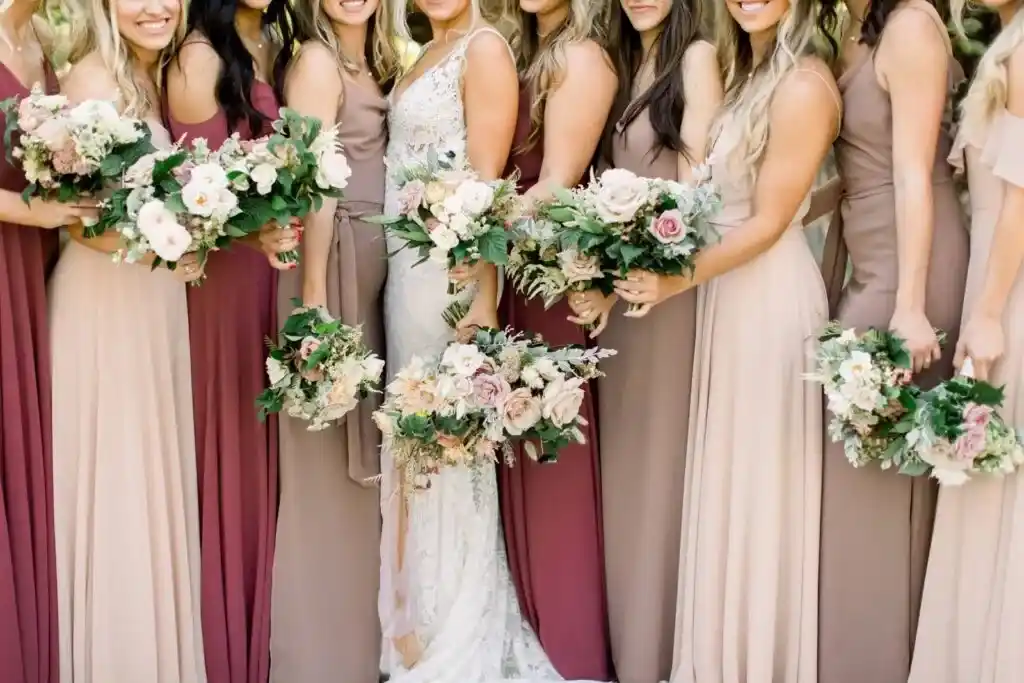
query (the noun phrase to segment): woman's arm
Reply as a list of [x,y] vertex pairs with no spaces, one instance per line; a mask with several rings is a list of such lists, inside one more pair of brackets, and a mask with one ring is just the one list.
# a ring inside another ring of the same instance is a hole
[[680,153],[678,161],[678,179],[682,181],[692,180],[694,166],[703,163],[707,154],[710,130],[724,99],[724,88],[715,47],[706,41],[695,41],[685,52],[683,62],[684,113],[680,132],[684,147],[689,157]]
[[[464,76],[464,101],[467,132],[467,157],[470,165],[484,181],[500,178],[507,163],[513,141],[518,111],[519,85],[515,65],[507,44],[501,37],[490,31],[483,31],[473,38],[467,49],[467,61]],[[468,315],[459,323],[460,330],[472,326],[497,327],[497,304],[498,290],[497,269],[492,265],[483,263],[476,277],[478,289]]]
[[944,37],[938,31],[938,18],[928,15],[934,10],[912,6],[895,14],[890,20],[878,51],[878,69],[889,93],[892,109],[892,146],[897,246],[899,270],[895,311],[889,327],[904,338],[911,353],[915,372],[924,369],[941,356],[938,339],[925,315],[926,291],[932,244],[934,213],[932,181],[937,145],[948,94],[948,50]]
[[[343,84],[337,61],[327,48],[317,43],[308,43],[303,46],[290,69],[285,82],[285,94],[287,105],[302,115],[320,119],[325,129],[335,125],[343,93]],[[338,200],[333,198],[326,198],[319,210],[308,215],[305,219],[305,231],[302,246],[302,296],[304,305],[327,305],[327,269],[334,231],[334,221]]]
[[543,160],[538,181],[525,195],[536,202],[549,197],[553,189],[571,187],[577,184],[587,171],[599,142],[615,97],[617,79],[607,55],[597,43],[589,40],[565,46],[565,68],[554,88],[548,95],[544,115],[542,136]]
[[[956,366],[960,368],[966,358],[970,358],[974,364],[976,377],[987,380],[992,366],[1004,353],[1003,319],[1010,293],[1019,277],[1024,256],[1024,186],[1004,181],[1004,194],[987,261],[983,287],[960,337],[956,355]],[[1008,88],[1007,109],[1010,115],[1024,119],[1024,47],[1018,47],[1008,62]]]

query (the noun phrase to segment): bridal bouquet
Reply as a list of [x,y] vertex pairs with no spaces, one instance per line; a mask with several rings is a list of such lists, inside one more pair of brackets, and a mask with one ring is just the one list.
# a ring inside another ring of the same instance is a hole
[[927,472],[942,485],[960,485],[968,481],[972,473],[1006,474],[1014,472],[1024,461],[1024,451],[1018,434],[1001,419],[996,412],[1003,402],[1003,390],[973,378],[972,366],[968,359],[959,375],[922,394],[912,427],[906,435],[907,460],[914,463],[922,473]]
[[363,345],[361,330],[345,325],[334,319],[321,307],[297,309],[285,322],[280,334],[280,345],[267,340],[270,350],[266,365],[270,386],[256,399],[260,417],[284,410],[288,415],[308,421],[310,431],[323,430],[355,408],[359,401],[373,391],[383,372],[384,362]]
[[721,207],[718,189],[709,182],[705,169],[698,169],[696,183],[643,178],[625,169],[610,169],[584,187],[571,191],[557,191],[552,202],[540,209],[541,219],[551,223],[559,244],[557,265],[550,249],[538,252],[533,248],[534,234],[517,235],[510,260],[517,262],[512,276],[519,292],[535,292],[552,303],[568,291],[596,286],[610,294],[613,279],[624,277],[630,270],[637,269],[670,276],[693,272],[695,256],[717,237],[710,220]]
[[479,180],[473,172],[459,168],[454,162],[454,154],[439,157],[431,151],[426,165],[409,167],[399,171],[400,213],[396,216],[378,216],[372,220],[384,226],[387,232],[403,241],[406,247],[417,249],[422,262],[430,260],[450,269],[460,263],[474,263],[480,260],[502,266],[507,260],[507,227],[519,210],[515,178],[486,182]]
[[429,362],[417,357],[398,373],[394,381],[388,386],[384,404],[374,415],[408,491],[429,488],[431,476],[446,467],[464,466],[474,468],[492,466],[500,455],[510,465],[513,460],[511,442],[521,440],[530,459],[554,461],[559,450],[570,443],[585,443],[581,427],[586,424],[580,413],[586,382],[601,375],[597,366],[601,359],[614,355],[614,351],[574,347],[552,348],[539,339],[531,339],[507,331],[479,330],[470,344],[451,343],[439,358]]
[[[216,154],[216,159],[227,172],[227,178],[238,199],[239,212],[230,220],[231,228],[245,234],[253,233],[272,221],[285,226],[292,218],[301,218],[313,211],[319,210],[325,198],[340,198],[349,181],[351,170],[341,150],[336,128],[324,130],[319,119],[302,116],[290,109],[282,108],[279,119],[273,122],[273,135],[253,141],[241,141],[237,134],[228,139]],[[297,251],[281,253],[278,258],[284,262],[297,262],[299,258]]]
[[[21,195],[27,202],[33,195],[65,202],[96,195],[108,184],[119,180],[125,169],[153,150],[149,128],[144,122],[119,113],[112,103],[104,100],[88,100],[73,106],[63,95],[47,95],[36,85],[27,97],[20,100],[11,97],[0,104],[6,118],[4,142],[12,161],[18,161],[29,183]],[[16,132],[18,137],[12,146],[12,138]]]
[[842,442],[847,459],[857,468],[876,461],[884,469],[894,467],[902,472],[913,464],[905,461],[903,446],[904,436],[909,430],[921,391],[912,381],[911,357],[902,339],[888,332],[872,328],[859,336],[853,329],[845,329],[836,321],[831,321],[819,337],[816,355],[816,370],[808,378],[823,385],[828,408],[832,415],[827,431],[834,442]]
[[902,339],[891,333],[872,329],[860,335],[831,321],[819,339],[816,371],[809,378],[823,384],[831,419],[828,430],[833,442],[843,442],[846,457],[855,467],[877,462],[882,469],[896,468],[900,473],[912,476],[931,475],[942,485],[958,485],[967,482],[971,473],[1010,473],[1024,462],[1024,452],[1017,434],[998,417],[996,411],[1003,403],[1003,390],[973,378],[969,360],[961,374],[925,392],[912,383],[910,355]]

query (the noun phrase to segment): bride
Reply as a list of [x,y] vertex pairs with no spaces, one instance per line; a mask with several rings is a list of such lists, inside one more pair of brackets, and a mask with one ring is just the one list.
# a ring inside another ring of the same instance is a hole
[[[509,576],[500,526],[495,469],[451,468],[436,476],[431,488],[407,500],[398,489],[387,448],[383,452],[382,502],[383,524],[380,614],[384,638],[382,664],[392,683],[541,683],[561,680],[521,615]],[[410,72],[397,83],[390,97],[388,167],[385,213],[394,214],[399,210],[394,173],[404,166],[426,162],[430,151],[455,153],[485,179],[499,178],[510,154],[517,112],[518,84],[514,60],[506,40],[483,19],[478,0],[414,0],[429,20],[434,38]],[[441,314],[450,302],[446,289],[450,275],[430,261],[416,266],[416,254],[404,250],[391,256],[385,295],[385,318],[388,366],[392,373],[418,355],[428,357],[441,352],[453,337]],[[497,274],[492,270],[472,273],[478,287],[460,327],[497,326]],[[401,38],[409,39],[405,0],[389,0]],[[389,243],[389,251],[394,253],[400,244]]]

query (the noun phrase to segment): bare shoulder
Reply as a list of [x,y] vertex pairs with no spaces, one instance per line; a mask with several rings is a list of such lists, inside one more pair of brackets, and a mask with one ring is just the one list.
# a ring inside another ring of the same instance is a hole
[[798,67],[783,77],[772,98],[771,108],[773,121],[782,119],[803,125],[824,120],[835,121],[839,115],[838,103],[842,100],[833,74],[824,61],[816,57],[803,57],[798,64]]
[[308,40],[301,44],[292,61],[290,68],[290,74],[302,78],[332,78],[339,75],[337,58],[327,46],[316,40]]
[[[887,23],[879,47],[881,53],[889,53],[893,59],[902,61],[908,58],[914,59],[939,60],[948,53],[949,38],[939,29],[944,24],[936,9],[929,3],[916,0],[910,0],[893,13]],[[944,66],[945,62],[938,62]]]
[[509,45],[503,36],[492,27],[488,26],[484,29],[478,30],[472,35],[466,48],[467,57],[473,62],[494,63],[507,62],[514,65]]
[[713,44],[702,39],[693,41],[686,49],[683,56],[683,66],[684,72],[691,69],[695,69],[703,71],[709,68],[718,69],[718,61],[717,50]]
[[612,69],[610,56],[597,42],[591,39],[569,43],[565,48],[566,71],[571,72],[577,69]]
[[74,101],[81,101],[89,99],[105,99],[113,101],[118,101],[118,85],[113,75],[107,67],[99,53],[95,51],[88,54],[71,67],[61,80],[61,89],[68,98]]
[[214,83],[219,74],[221,66],[221,61],[219,56],[206,38],[200,34],[192,33],[186,39],[169,65],[169,69],[172,73],[179,72],[183,75],[187,74],[187,78],[208,79]]

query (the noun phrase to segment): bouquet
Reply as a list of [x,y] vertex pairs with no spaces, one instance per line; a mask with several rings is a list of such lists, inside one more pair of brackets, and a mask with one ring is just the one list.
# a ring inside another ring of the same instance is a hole
[[[119,180],[125,169],[153,150],[150,130],[143,121],[120,114],[112,103],[104,100],[88,100],[73,106],[61,95],[45,95],[37,84],[28,96],[20,100],[11,97],[0,104],[6,118],[4,141],[10,160],[18,160],[29,182],[22,195],[26,202],[34,196],[66,202],[97,195],[108,184]],[[12,146],[12,138],[16,132],[17,140]]]
[[1004,390],[974,379],[970,360],[964,364],[960,375],[942,383],[921,396],[913,425],[906,437],[906,457],[922,474],[927,472],[942,485],[960,485],[968,481],[972,473],[1008,474],[1024,463],[1024,451],[1018,434],[999,417],[996,411],[1003,404]]
[[373,415],[386,440],[408,491],[429,488],[431,476],[446,467],[463,466],[474,468],[490,466],[501,456],[510,465],[513,460],[511,442],[522,441],[529,458],[544,461],[556,460],[558,451],[570,443],[585,443],[581,427],[586,424],[580,413],[586,381],[600,376],[598,362],[616,352],[570,346],[553,349],[538,339],[531,339],[507,331],[479,330],[470,344],[451,343],[439,358],[428,362],[416,356],[387,388],[384,405]]
[[550,308],[569,292],[598,288],[606,294],[612,293],[612,278],[602,271],[600,261],[593,247],[600,243],[600,233],[578,232],[580,211],[578,193],[560,190],[552,200],[538,207],[533,216],[519,221],[513,229],[511,238],[512,242],[506,272],[518,292],[528,298],[540,297],[546,309]]
[[387,232],[405,242],[404,246],[418,250],[422,262],[431,260],[448,269],[462,263],[474,263],[480,260],[498,265],[506,264],[508,243],[507,226],[519,210],[515,178],[488,182],[480,181],[473,172],[456,167],[452,153],[439,157],[431,151],[426,165],[409,167],[399,171],[400,215],[373,217],[373,221],[382,224]]
[[555,192],[553,201],[539,209],[542,220],[553,223],[559,244],[557,264],[560,272],[556,274],[551,249],[539,253],[532,248],[532,235],[519,233],[510,259],[517,262],[513,276],[518,290],[524,293],[536,292],[552,303],[571,289],[580,290],[594,285],[607,294],[611,292],[613,281],[636,269],[649,271],[659,275],[676,276],[693,272],[695,256],[718,236],[709,221],[721,207],[718,189],[708,181],[706,169],[700,168],[695,183],[642,178],[625,169],[610,169],[586,186],[573,191],[561,190]]
[[823,385],[828,408],[832,416],[827,430],[833,442],[843,442],[846,458],[857,468],[877,461],[884,470],[893,467],[908,473],[917,467],[906,461],[902,443],[913,417],[921,391],[912,381],[911,356],[902,339],[889,332],[872,328],[859,336],[853,329],[845,329],[836,321],[831,321],[819,337],[816,355],[816,370],[808,378]]
[[266,364],[270,386],[256,399],[260,417],[285,410],[288,415],[308,421],[310,431],[322,430],[348,413],[373,390],[382,375],[384,362],[363,345],[361,330],[345,325],[334,319],[321,307],[297,309],[286,321],[280,333],[281,344],[267,340],[270,351]]
[[[237,134],[228,139],[216,154],[217,161],[227,172],[227,178],[238,199],[239,211],[230,221],[231,228],[245,234],[255,233],[272,221],[282,225],[320,209],[325,198],[340,198],[349,181],[351,170],[341,150],[336,128],[323,130],[318,119],[302,116],[284,107],[273,125],[274,134],[254,141],[241,141]],[[281,253],[278,258],[284,262],[297,262],[299,258],[297,251]]]

